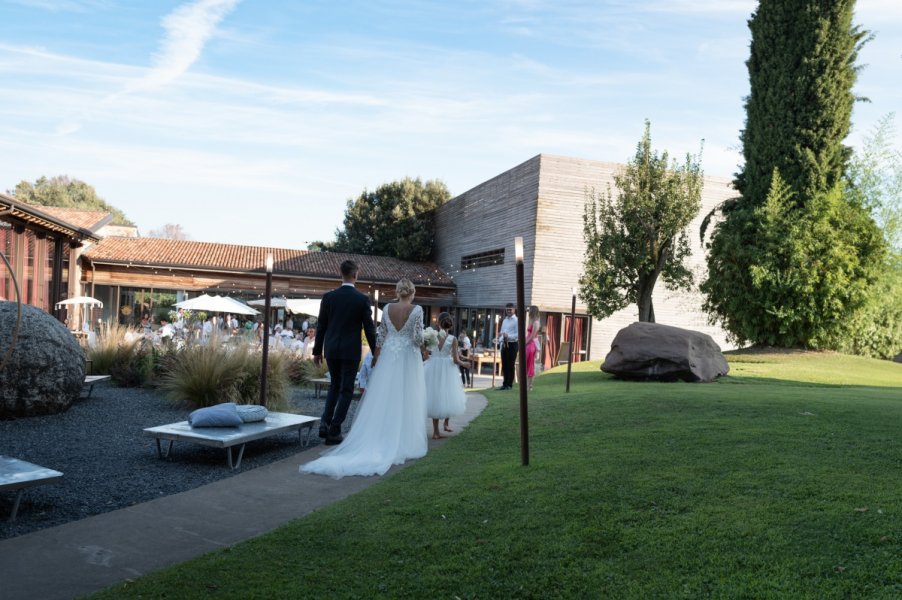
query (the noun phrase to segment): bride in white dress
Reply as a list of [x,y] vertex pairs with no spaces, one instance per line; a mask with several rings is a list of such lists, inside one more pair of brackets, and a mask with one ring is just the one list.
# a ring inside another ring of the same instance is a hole
[[323,453],[321,457],[300,467],[300,472],[321,474],[336,478],[351,475],[382,475],[393,465],[424,456],[427,450],[425,384],[422,354],[423,340],[423,313],[421,307],[411,304],[416,290],[410,280],[402,279],[396,286],[398,302],[386,305],[377,332],[377,349],[373,360],[374,367],[367,384],[366,393],[350,431],[342,443]]

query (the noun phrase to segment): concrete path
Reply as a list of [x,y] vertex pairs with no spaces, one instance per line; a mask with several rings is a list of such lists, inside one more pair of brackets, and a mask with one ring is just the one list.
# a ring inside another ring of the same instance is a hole
[[[325,448],[318,446],[293,456],[192,490],[14,538],[0,541],[0,600],[51,600],[76,598],[268,532],[288,522],[370,486],[413,462],[393,467],[384,477],[347,477],[337,480],[315,475],[299,475],[298,466],[317,457]],[[455,435],[486,407],[486,397],[476,392],[470,392],[466,414],[451,420]],[[430,441],[430,452],[442,444],[444,440]]]

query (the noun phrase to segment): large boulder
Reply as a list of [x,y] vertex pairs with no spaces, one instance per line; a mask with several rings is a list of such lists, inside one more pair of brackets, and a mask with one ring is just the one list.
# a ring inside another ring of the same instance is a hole
[[600,369],[624,379],[672,381],[680,379],[689,382],[709,382],[729,372],[729,367],[719,347],[708,334],[655,323],[636,322],[619,331],[612,343],[611,349]]
[[[16,341],[5,365],[0,366],[0,419],[5,419],[58,413],[67,410],[79,397],[83,384],[86,370],[84,352],[71,332],[55,318],[42,310],[23,304]],[[11,346],[16,326],[18,312],[16,303],[0,301],[0,362],[4,359]]]

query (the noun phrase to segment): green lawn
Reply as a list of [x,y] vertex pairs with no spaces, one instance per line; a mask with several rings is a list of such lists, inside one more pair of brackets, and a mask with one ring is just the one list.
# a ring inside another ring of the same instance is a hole
[[107,590],[98,598],[375,598],[863,598],[902,598],[902,365],[833,354],[729,354],[732,375],[715,384],[620,383],[597,370],[598,362],[577,366],[569,395],[564,393],[564,373],[559,369],[540,376],[530,397],[531,466],[521,467],[517,392],[488,392],[489,408],[462,433],[419,462],[359,494],[249,542]]

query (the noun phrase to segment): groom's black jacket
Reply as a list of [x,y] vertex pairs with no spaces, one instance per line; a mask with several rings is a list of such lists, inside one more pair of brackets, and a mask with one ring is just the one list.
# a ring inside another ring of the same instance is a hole
[[313,351],[314,356],[323,355],[328,360],[361,360],[360,332],[362,327],[371,350],[376,348],[376,335],[369,298],[349,285],[344,285],[325,294],[321,302]]

